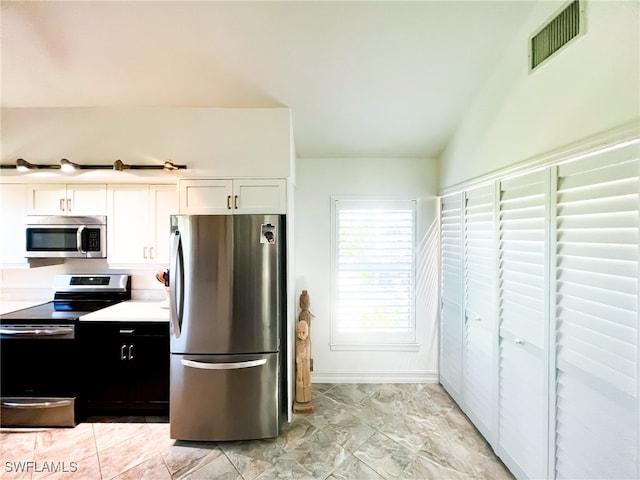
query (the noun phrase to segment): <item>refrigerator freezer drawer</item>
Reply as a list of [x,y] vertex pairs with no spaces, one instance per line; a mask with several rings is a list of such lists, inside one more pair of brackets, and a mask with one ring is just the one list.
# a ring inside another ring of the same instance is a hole
[[215,441],[244,440],[275,437],[279,434],[279,418],[278,353],[270,354],[238,355],[171,355],[170,400],[170,438],[180,440]]

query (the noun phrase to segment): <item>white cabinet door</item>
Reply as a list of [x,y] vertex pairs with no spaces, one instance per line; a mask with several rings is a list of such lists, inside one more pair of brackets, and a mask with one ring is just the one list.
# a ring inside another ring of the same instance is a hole
[[28,202],[27,209],[29,215],[67,215],[67,206],[66,185],[62,184],[34,184],[28,186]]
[[148,235],[147,229],[149,208],[149,191],[147,185],[110,185],[108,191],[108,218],[107,233],[108,241],[107,256],[109,264],[124,265],[145,263],[149,256],[147,239]]
[[234,180],[233,185],[233,203],[234,213],[259,214],[282,214],[286,213],[286,184],[285,180],[270,179],[260,180],[244,179],[246,180]]
[[109,266],[146,265],[169,264],[169,249],[170,215],[177,212],[177,194],[175,185],[110,185],[108,193],[109,206],[108,241],[108,250],[107,254]]
[[233,206],[233,189],[232,180],[199,179],[195,180],[179,180],[179,205],[180,213],[185,214],[231,214]]
[[66,215],[107,215],[107,198],[106,185],[81,184],[77,185],[67,185],[66,195],[67,203]]
[[179,180],[179,191],[180,213],[185,214],[275,214],[286,213],[286,181],[282,179],[250,179],[234,180],[212,179]]
[[548,229],[549,169],[500,181],[499,220],[499,348],[499,409],[497,453],[517,478],[547,479],[548,459],[547,449],[548,425],[548,331],[549,315],[548,292]]
[[11,264],[25,264],[25,227],[24,218],[27,212],[27,184],[0,184],[0,217],[2,220],[2,225],[3,233],[0,237],[0,263],[4,267]]
[[441,198],[441,296],[440,349],[440,382],[457,403],[462,404],[463,332],[464,278],[463,266],[462,195],[458,194]]
[[28,189],[28,211],[30,215],[106,215],[107,209],[107,200],[106,185],[100,184],[29,184]]
[[497,379],[494,375],[494,367],[496,336],[496,274],[497,268],[495,256],[496,242],[496,227],[494,215],[495,203],[495,185],[492,184],[465,192],[464,235],[465,298],[464,361],[463,384],[463,410],[474,422],[479,431],[492,443],[494,442],[497,405],[496,388]]
[[590,478],[607,479],[640,478],[639,321],[638,301],[639,283],[640,169],[640,151],[637,143],[559,166],[557,182],[556,307],[555,330],[557,345],[555,360],[555,396],[556,400],[555,471],[556,478]]
[[155,263],[166,264],[168,265],[170,260],[170,235],[171,231],[170,216],[177,213],[178,209],[178,195],[175,185],[153,185],[149,187],[150,208],[149,217],[153,223],[151,231],[153,236],[149,239],[151,261]]

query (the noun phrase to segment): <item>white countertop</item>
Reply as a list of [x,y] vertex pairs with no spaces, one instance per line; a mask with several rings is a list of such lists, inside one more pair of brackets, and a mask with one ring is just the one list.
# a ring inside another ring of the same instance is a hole
[[168,322],[169,318],[168,302],[166,300],[162,301],[144,301],[133,300],[122,302],[112,306],[81,316],[79,321],[109,321],[128,322],[145,321]]

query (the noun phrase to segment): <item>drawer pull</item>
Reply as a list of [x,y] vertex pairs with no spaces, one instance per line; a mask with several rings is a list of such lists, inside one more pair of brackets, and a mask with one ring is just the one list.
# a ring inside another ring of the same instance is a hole
[[265,359],[255,360],[242,362],[222,363],[213,363],[201,362],[189,360],[182,359],[181,362],[184,366],[198,369],[217,370],[225,370],[249,368],[264,365],[267,360]]
[[2,401],[1,405],[5,407],[16,408],[52,408],[73,405],[73,400],[61,399],[63,400],[47,401],[38,401],[32,402],[24,401]]

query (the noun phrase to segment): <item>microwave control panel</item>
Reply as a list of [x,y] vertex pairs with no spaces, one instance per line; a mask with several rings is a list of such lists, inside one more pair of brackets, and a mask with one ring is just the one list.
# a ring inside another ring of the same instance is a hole
[[101,233],[100,229],[92,228],[86,228],[84,232],[84,239],[83,244],[84,250],[89,252],[101,250]]

